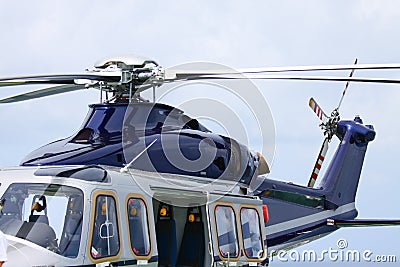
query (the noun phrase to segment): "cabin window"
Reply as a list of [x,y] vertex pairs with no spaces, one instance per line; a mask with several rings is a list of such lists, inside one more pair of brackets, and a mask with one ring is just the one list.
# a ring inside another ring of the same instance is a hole
[[148,214],[147,207],[143,199],[139,198],[132,197],[128,199],[127,205],[128,223],[130,237],[131,249],[136,256],[145,256],[149,255],[151,247],[149,227],[148,226]]
[[230,206],[217,205],[215,209],[215,214],[217,233],[218,247],[220,254],[223,258],[235,258],[239,256],[239,252],[238,239],[236,225],[235,213],[232,207]]
[[67,257],[74,258],[78,255],[81,239],[83,212],[83,194],[81,190],[73,187],[63,185],[39,183],[15,183],[10,185],[0,200],[0,230],[7,234],[32,242],[53,252]]
[[242,236],[244,251],[246,257],[252,259],[257,259],[262,258],[263,254],[263,245],[261,232],[259,215],[256,209],[252,208],[242,208],[240,211],[240,216],[242,231]]
[[93,227],[91,244],[90,253],[93,259],[98,259],[107,257],[116,256],[120,249],[120,244],[117,213],[116,208],[116,202],[113,196],[105,195],[97,195],[95,202],[94,222]]

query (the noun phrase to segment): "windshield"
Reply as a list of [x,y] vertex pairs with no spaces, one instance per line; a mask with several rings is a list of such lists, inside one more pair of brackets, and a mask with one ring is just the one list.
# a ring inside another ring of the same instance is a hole
[[67,257],[76,257],[79,249],[82,225],[83,203],[83,194],[81,190],[68,186],[52,184],[16,183],[10,185],[0,201],[0,229],[6,234],[11,235],[28,240],[49,250]]

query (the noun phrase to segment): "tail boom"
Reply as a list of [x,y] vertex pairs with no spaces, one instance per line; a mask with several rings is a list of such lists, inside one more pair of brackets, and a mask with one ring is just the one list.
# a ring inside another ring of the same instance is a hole
[[368,143],[375,138],[375,132],[372,126],[363,125],[361,119],[356,117],[354,121],[338,121],[336,134],[340,141],[337,150],[318,188],[312,188],[266,178],[257,190],[257,194],[268,207],[269,215],[269,220],[266,224],[267,230],[267,242],[273,248],[282,248],[304,243],[320,237],[338,229],[338,227],[327,226],[326,219],[343,220],[354,220],[358,213],[355,206],[355,198]]

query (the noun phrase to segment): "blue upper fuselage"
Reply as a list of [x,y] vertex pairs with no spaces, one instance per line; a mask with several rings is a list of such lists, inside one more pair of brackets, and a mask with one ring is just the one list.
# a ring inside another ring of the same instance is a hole
[[[180,110],[164,104],[143,102],[121,103],[96,104],[90,105],[90,110],[78,133],[67,138],[50,143],[32,152],[20,164],[25,166],[40,165],[81,165],[98,164],[122,167],[128,163],[145,150],[146,153],[135,159],[131,167],[142,170],[214,178],[236,179],[248,184],[256,169],[253,157],[248,148],[229,138],[211,132],[196,120],[189,117]],[[183,162],[179,156],[193,162],[200,158],[203,152],[210,155],[211,159],[207,166],[195,166],[191,165],[184,168],[175,163]],[[228,165],[231,158],[239,168]]]

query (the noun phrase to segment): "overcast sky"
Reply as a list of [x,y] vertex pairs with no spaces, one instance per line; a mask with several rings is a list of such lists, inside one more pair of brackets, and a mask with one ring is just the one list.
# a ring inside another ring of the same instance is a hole
[[[92,67],[94,62],[105,56],[119,54],[137,54],[156,59],[164,67],[195,61],[206,61],[223,64],[235,68],[272,66],[336,64],[351,64],[357,56],[360,63],[399,63],[400,23],[400,3],[394,0],[368,1],[355,0],[351,1],[288,1],[184,1],[55,1],[2,1],[0,5],[0,76],[47,73],[76,72]],[[369,145],[357,197],[357,206],[360,218],[400,218],[399,194],[400,178],[398,168],[400,97],[400,85],[380,85],[352,83],[342,106],[341,117],[351,119],[358,113],[366,123],[373,124],[377,132],[376,140]],[[270,177],[306,184],[323,138],[316,117],[308,108],[308,99],[313,95],[328,114],[337,106],[344,83],[278,81],[257,83],[269,104],[276,125],[276,150]],[[1,165],[18,165],[21,159],[32,150],[51,141],[71,135],[79,127],[87,112],[87,104],[98,102],[98,93],[94,91],[83,91],[19,103],[0,106],[0,123]],[[395,254],[400,261],[400,251],[398,247],[399,228],[344,229],[304,247],[320,250],[335,247],[338,238],[346,238],[351,249],[370,249],[376,254]],[[356,72],[355,76],[385,77],[400,78],[397,71],[379,73],[375,71]],[[27,90],[27,88],[1,88],[0,98]],[[330,156],[335,150],[337,142],[331,142]],[[338,72],[337,75],[347,76],[348,72]],[[214,97],[209,94],[203,97]]]

